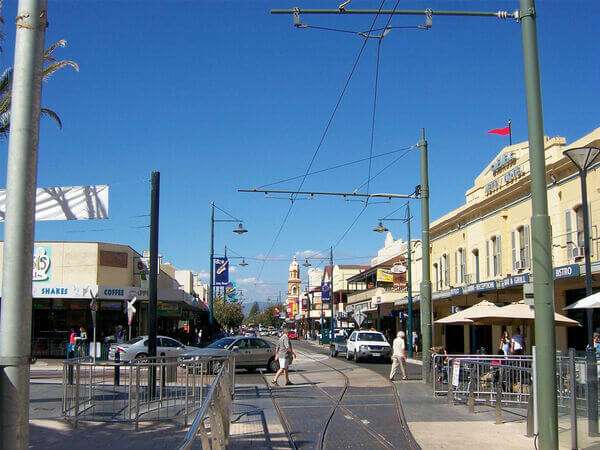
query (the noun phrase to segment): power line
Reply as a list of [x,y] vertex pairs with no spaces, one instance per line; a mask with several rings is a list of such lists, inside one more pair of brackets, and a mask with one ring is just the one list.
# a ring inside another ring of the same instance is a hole
[[409,147],[406,151],[391,162],[383,168],[372,177],[369,178],[357,188],[356,187],[355,192],[359,191],[362,187],[364,187],[367,183],[371,181],[380,175],[386,170],[392,166],[409,153],[412,149],[416,148],[415,144],[414,146]]
[[[297,192],[301,190],[314,162],[317,155],[323,143],[337,111],[352,78],[368,40],[366,36],[356,58],[351,71],[340,94],[317,147],[312,157],[305,174],[297,190]],[[278,230],[267,254],[267,258],[272,251],[290,215],[294,205],[294,200],[292,195],[291,203]],[[380,11],[386,0],[382,0],[380,7],[372,22],[369,34],[374,27]],[[264,267],[264,262],[263,262],[257,278],[261,277]]]

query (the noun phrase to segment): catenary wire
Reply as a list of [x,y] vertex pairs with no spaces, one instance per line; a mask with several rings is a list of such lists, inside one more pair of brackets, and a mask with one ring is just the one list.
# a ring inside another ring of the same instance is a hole
[[[300,191],[308,175],[324,141],[330,127],[347,89],[368,41],[366,36],[356,58],[352,68],[338,99],[319,142],[311,159],[307,169],[297,190]],[[267,257],[270,255],[290,215],[294,205],[293,198],[290,205],[276,234],[269,250],[267,253]],[[376,21],[386,0],[382,0],[379,9],[372,22],[370,30],[374,28]],[[264,267],[264,262],[259,271],[257,278],[261,277]]]

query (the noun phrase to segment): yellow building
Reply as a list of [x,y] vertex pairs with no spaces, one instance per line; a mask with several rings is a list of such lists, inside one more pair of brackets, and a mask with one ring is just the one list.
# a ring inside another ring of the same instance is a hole
[[[434,320],[447,316],[459,309],[486,300],[497,303],[523,300],[523,285],[532,281],[531,240],[530,223],[531,213],[529,143],[523,142],[504,148],[487,166],[475,180],[473,187],[466,192],[466,204],[434,221],[430,226],[431,246],[431,277]],[[583,252],[583,223],[579,171],[563,153],[566,148],[585,146],[600,146],[600,127],[589,134],[567,146],[564,137],[545,138],[548,204],[552,228],[552,261],[555,276],[554,291],[556,311],[579,321],[584,327],[567,329],[557,326],[557,349],[564,350],[568,347],[583,349],[586,343],[585,310],[563,311],[565,306],[585,296],[585,286]],[[502,326],[450,326],[434,325],[433,344],[445,346],[449,352],[467,352],[484,347],[487,353],[497,353]],[[600,214],[600,161],[596,161],[588,171],[587,185],[590,222],[592,273],[600,272],[598,229]],[[524,330],[527,349],[532,345],[532,329]],[[593,323],[600,327],[600,314]],[[514,334],[515,329],[508,327],[509,334]]]

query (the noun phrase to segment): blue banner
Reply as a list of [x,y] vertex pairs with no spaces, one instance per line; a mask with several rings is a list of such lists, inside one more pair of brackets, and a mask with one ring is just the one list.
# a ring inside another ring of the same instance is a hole
[[557,279],[571,277],[580,276],[580,268],[579,264],[572,264],[570,265],[561,266],[553,268],[554,278]]
[[226,286],[229,282],[229,262],[227,258],[214,258],[214,274],[215,272],[214,285],[217,286]]
[[321,284],[321,296],[322,302],[330,302],[331,300],[331,293],[330,284],[329,282],[325,282]]

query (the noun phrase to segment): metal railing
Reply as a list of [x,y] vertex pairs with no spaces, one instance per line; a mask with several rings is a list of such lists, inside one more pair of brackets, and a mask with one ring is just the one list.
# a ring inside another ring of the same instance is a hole
[[228,445],[232,405],[231,399],[233,395],[234,384],[228,381],[230,374],[225,365],[223,365],[211,385],[207,395],[186,436],[177,448],[180,450],[186,450],[192,448],[197,437],[200,436],[202,449],[226,449]]
[[63,360],[63,392],[62,415],[77,425],[78,421],[131,422],[137,431],[140,422],[157,421],[168,419],[182,419],[187,427],[189,415],[202,407],[208,392],[220,373],[226,373],[221,377],[233,391],[234,382],[235,360],[231,357],[182,359],[163,357],[147,358],[125,362],[94,361],[89,357]]

